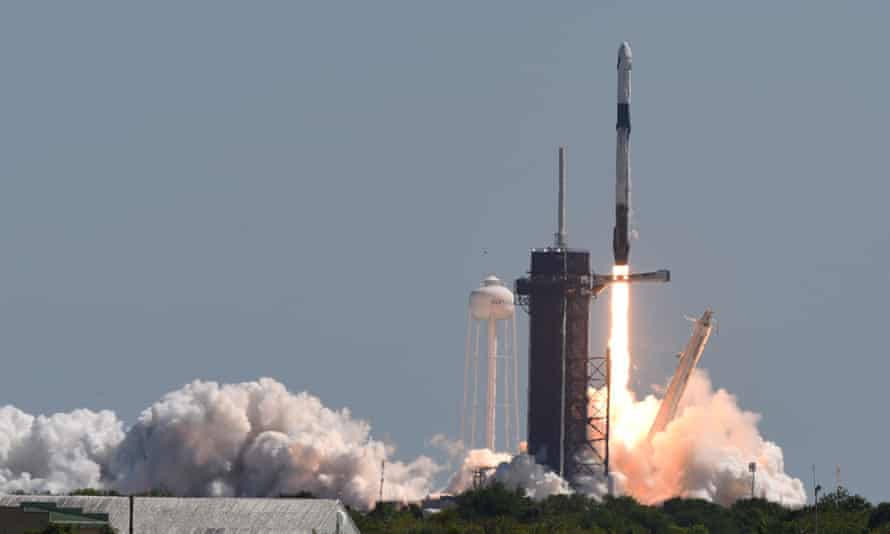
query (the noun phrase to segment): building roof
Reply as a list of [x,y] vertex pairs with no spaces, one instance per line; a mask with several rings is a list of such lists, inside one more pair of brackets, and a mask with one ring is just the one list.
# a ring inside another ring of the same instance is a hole
[[79,508],[60,507],[54,502],[27,501],[20,503],[20,508],[26,511],[35,512],[46,512],[49,516],[47,522],[58,525],[84,526],[95,527],[101,527],[109,524],[108,515],[101,513],[85,513]]
[[[336,500],[314,499],[200,498],[136,497],[134,509],[134,531],[138,534],[285,534],[337,534],[338,512],[340,516],[340,534],[361,534],[342,506]],[[0,495],[0,506],[15,507],[27,502],[51,502],[62,508],[79,508],[86,514],[108,514],[111,526],[121,534],[129,534],[129,506],[128,497]]]

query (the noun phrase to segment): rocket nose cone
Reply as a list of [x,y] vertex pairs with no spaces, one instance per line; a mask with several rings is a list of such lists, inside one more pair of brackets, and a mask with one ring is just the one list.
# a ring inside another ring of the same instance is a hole
[[630,63],[632,56],[630,46],[628,42],[622,42],[619,47],[618,54],[618,60],[619,64],[624,63]]

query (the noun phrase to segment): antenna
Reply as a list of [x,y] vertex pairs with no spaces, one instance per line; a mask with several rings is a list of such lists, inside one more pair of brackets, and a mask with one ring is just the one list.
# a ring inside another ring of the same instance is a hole
[[555,236],[554,247],[558,249],[562,249],[566,248],[566,240],[567,238],[565,216],[565,193],[566,171],[566,163],[565,159],[566,151],[566,146],[560,145],[558,151],[558,172],[559,176],[558,181],[558,230]]

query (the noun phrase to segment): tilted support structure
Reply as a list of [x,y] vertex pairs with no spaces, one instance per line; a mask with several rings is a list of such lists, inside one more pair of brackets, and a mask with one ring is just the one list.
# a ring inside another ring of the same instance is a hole
[[647,438],[650,442],[656,434],[663,431],[672,420],[676,417],[680,401],[683,396],[692,372],[700,360],[711,333],[713,325],[713,312],[709,309],[703,313],[702,318],[695,320],[692,334],[683,352],[678,355],[679,360],[678,365],[662,401],[658,412]]

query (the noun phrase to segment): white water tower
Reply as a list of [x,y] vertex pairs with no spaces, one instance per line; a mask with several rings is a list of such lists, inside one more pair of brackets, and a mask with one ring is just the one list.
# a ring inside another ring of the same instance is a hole
[[[461,419],[461,435],[466,448],[476,448],[476,423],[479,410],[480,340],[484,325],[486,343],[484,356],[487,369],[485,376],[485,447],[495,452],[496,444],[495,433],[497,408],[502,406],[504,434],[500,444],[503,451],[515,451],[519,445],[518,384],[514,295],[493,273],[484,279],[481,286],[471,292],[469,300],[467,339],[464,378],[464,392]],[[472,387],[472,400],[468,407],[469,388]],[[471,421],[467,430],[467,415]]]

